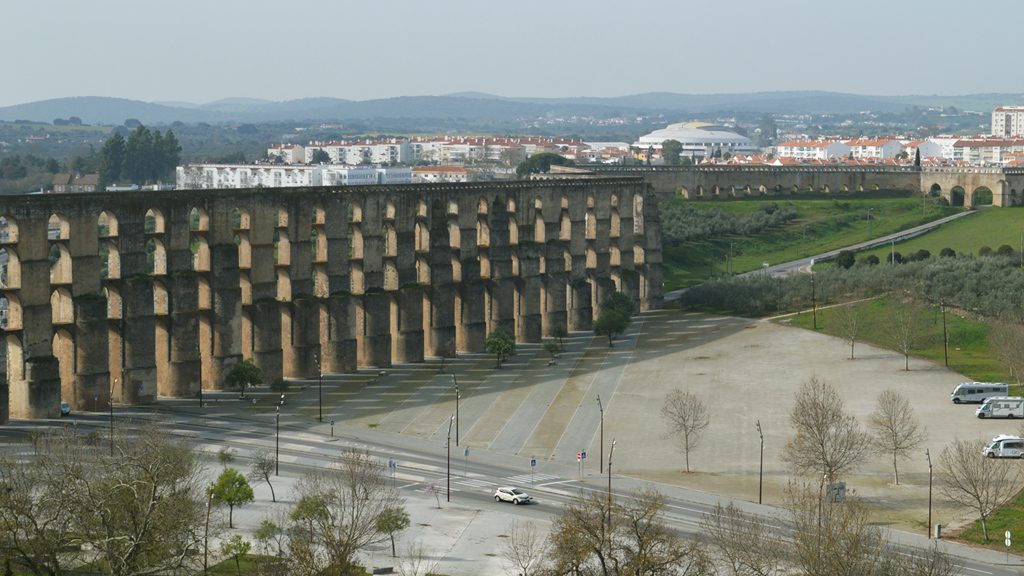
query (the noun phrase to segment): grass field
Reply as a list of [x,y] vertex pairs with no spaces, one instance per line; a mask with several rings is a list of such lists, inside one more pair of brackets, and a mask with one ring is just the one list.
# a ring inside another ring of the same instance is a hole
[[[948,223],[929,233],[895,245],[895,250],[906,256],[923,248],[936,257],[942,248],[949,247],[959,253],[971,253],[976,255],[982,246],[988,246],[995,250],[1001,245],[1006,244],[1019,251],[1024,230],[1024,211],[1014,208],[993,208],[979,209],[979,213]],[[874,253],[883,263],[891,248],[881,247],[857,253],[858,260]]]
[[838,248],[915,226],[953,213],[957,209],[922,203],[921,199],[909,197],[888,198],[796,199],[741,199],[717,202],[677,200],[708,209],[718,208],[739,216],[748,215],[773,202],[781,206],[791,206],[797,210],[798,218],[786,225],[753,237],[735,236],[663,247],[665,288],[671,290],[696,284],[708,278],[728,272],[731,246],[731,272],[736,273],[757,269],[765,262],[775,264]]
[[[1009,373],[995,358],[988,342],[989,326],[983,322],[960,316],[947,310],[946,321],[948,340],[949,367],[978,381],[1014,382]],[[890,349],[894,348],[889,334],[892,324],[892,307],[897,304],[886,297],[855,304],[860,313],[859,322],[862,326],[857,337],[859,342],[865,342]],[[926,331],[921,340],[921,347],[911,355],[928,359],[941,364],[944,360],[942,329],[942,315],[937,307],[928,309],[925,320]],[[817,316],[818,331],[845,338],[840,322],[836,317],[837,307],[818,309]],[[808,329],[812,327],[813,319],[810,311],[790,317],[792,325]],[[1011,394],[1021,392],[1011,387]]]

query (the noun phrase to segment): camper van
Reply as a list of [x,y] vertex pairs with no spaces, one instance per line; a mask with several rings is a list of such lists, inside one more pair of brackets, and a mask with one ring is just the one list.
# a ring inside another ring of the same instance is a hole
[[997,383],[966,382],[957,385],[951,394],[951,399],[954,404],[967,403],[981,403],[990,397],[1001,396],[1005,396],[1009,393],[1007,384]]
[[991,397],[984,402],[983,405],[976,410],[976,416],[979,418],[1024,418],[1024,398],[1020,397]]
[[1024,457],[1024,440],[1020,437],[1008,435],[998,435],[988,444],[983,448],[983,454],[990,458],[1019,458]]

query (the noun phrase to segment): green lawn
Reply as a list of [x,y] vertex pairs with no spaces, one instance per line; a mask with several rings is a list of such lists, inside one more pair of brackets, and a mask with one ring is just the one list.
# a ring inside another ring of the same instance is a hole
[[[949,367],[977,381],[1013,382],[1012,378],[1005,368],[997,361],[989,347],[988,338],[989,326],[983,322],[959,316],[947,310],[946,318],[948,341]],[[888,334],[891,324],[891,306],[896,305],[885,297],[853,305],[861,312],[858,341],[894,349]],[[925,358],[941,364],[944,360],[942,332],[942,317],[937,307],[926,311],[927,332],[923,335],[921,348],[913,353],[914,356]],[[817,310],[818,331],[844,338],[842,326],[835,316],[838,309],[834,307]],[[810,311],[790,317],[792,325],[808,329],[812,327],[813,319]]]
[[[958,536],[964,540],[1002,551],[1006,550],[1003,540],[1004,531],[1009,530],[1013,536],[1011,550],[1015,554],[1024,553],[1024,503],[1024,492],[1021,492],[1007,505],[995,511],[988,519],[987,526],[990,540],[986,543],[984,539],[980,519],[976,521],[961,531]],[[992,464],[1018,465],[1016,463],[1006,462]]]
[[[1024,231],[1024,211],[1019,209],[994,207],[981,210],[976,214],[946,224],[931,232],[907,241],[896,244],[895,249],[905,256],[921,249],[927,249],[934,257],[945,247],[951,248],[957,252],[977,254],[981,246],[988,246],[995,250],[1001,245],[1007,244],[1016,250],[1020,250],[1021,236]],[[883,263],[892,248],[880,247],[871,250],[856,253],[858,260],[874,253]]]
[[690,201],[676,198],[675,202],[688,202],[698,207],[710,209],[717,208],[741,216],[748,215],[773,202],[782,207],[791,206],[798,211],[798,219],[784,226],[753,237],[738,236],[663,246],[665,289],[671,290],[696,284],[710,277],[726,273],[732,244],[732,272],[737,273],[758,269],[765,262],[777,264],[856,243],[904,229],[951,214],[958,209],[922,203],[921,199],[910,197],[889,198],[795,199],[776,198],[740,199],[725,201]]

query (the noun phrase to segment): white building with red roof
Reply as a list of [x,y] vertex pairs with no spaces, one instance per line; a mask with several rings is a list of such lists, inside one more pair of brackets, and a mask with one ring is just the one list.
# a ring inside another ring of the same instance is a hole
[[295,144],[273,144],[267,151],[267,158],[279,158],[282,162],[290,164],[295,163],[305,163],[305,151],[303,146]]
[[775,156],[782,158],[792,158],[802,160],[826,160],[839,157],[846,157],[850,152],[850,146],[843,142],[830,140],[789,140],[775,146]]
[[1024,136],[1024,106],[1001,106],[994,109],[992,114],[991,129],[991,134],[998,137],[1007,138]]
[[845,142],[850,148],[850,154],[856,159],[888,159],[893,158],[904,151],[904,146],[899,140],[892,138],[862,138],[849,140]]

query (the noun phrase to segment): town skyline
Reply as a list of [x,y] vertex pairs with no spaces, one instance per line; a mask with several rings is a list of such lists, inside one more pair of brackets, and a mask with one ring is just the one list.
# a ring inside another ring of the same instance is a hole
[[[811,9],[798,0],[764,4],[745,0],[734,3],[730,12],[744,17],[726,20],[712,5],[664,5],[629,11],[609,2],[547,4],[531,0],[487,10],[465,0],[447,2],[444,9],[416,2],[344,5],[314,0],[300,11],[284,11],[266,2],[225,1],[210,5],[193,0],[139,4],[120,0],[106,1],[104,10],[68,0],[54,0],[46,10],[22,1],[4,8],[11,21],[20,23],[0,40],[0,47],[14,55],[0,106],[78,95],[112,96],[155,102],[213,102],[224,98],[247,97],[279,101],[322,96],[359,100],[414,95],[480,92],[512,97],[604,97],[651,92],[703,94],[812,90],[883,95],[952,94],[988,91],[1024,92],[1024,80],[1008,77],[995,59],[978,59],[971,50],[957,50],[959,31],[987,30],[995,14],[1002,23],[1024,17],[1024,6],[1004,0],[988,4],[988,10],[965,12],[949,1],[929,3],[926,11],[913,3],[893,5],[874,0],[836,10]],[[994,34],[983,39],[990,53],[1008,53],[1014,48],[1011,36]]]

